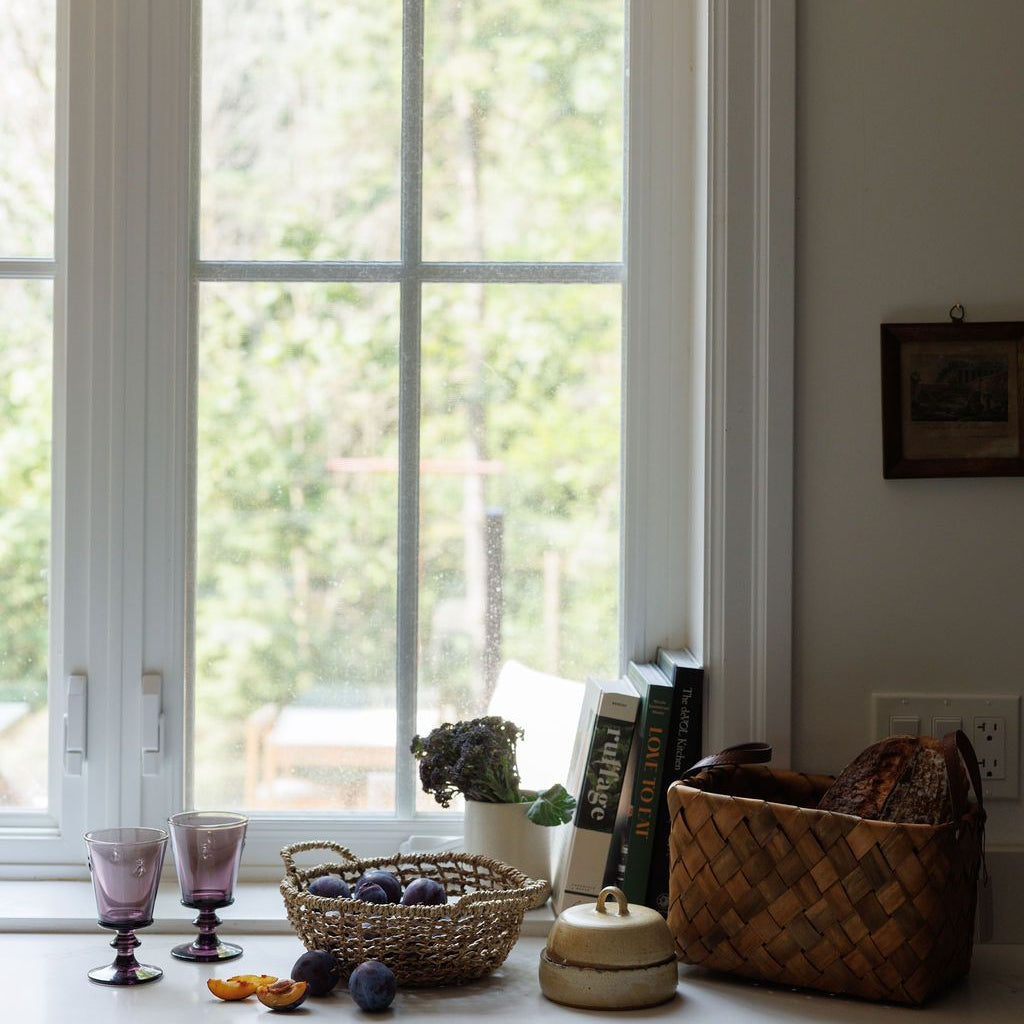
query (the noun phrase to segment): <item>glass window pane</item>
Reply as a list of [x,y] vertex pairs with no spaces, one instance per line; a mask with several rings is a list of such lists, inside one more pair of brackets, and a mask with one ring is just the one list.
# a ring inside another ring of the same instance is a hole
[[44,808],[47,804],[47,745],[48,614],[51,463],[52,327],[52,282],[0,280],[0,441],[0,808]]
[[205,0],[202,7],[202,98],[200,255],[205,259],[396,259],[399,251],[399,171],[401,99],[401,0]]
[[394,805],[396,554],[398,380],[398,292],[396,286],[234,284],[203,285],[200,292],[198,351],[195,796],[197,805],[289,810],[388,810]]
[[0,226],[0,257],[52,257],[54,250],[54,161],[55,133],[56,23],[55,0],[5,0],[0,9]]
[[424,289],[421,452],[420,708],[436,708],[442,721],[490,714],[497,674],[511,661],[568,680],[582,680],[589,674],[618,674],[618,604],[621,288],[616,285],[431,285]]
[[621,259],[623,136],[624,9],[620,0],[428,0],[426,14],[424,134],[424,257],[431,260],[601,261]]

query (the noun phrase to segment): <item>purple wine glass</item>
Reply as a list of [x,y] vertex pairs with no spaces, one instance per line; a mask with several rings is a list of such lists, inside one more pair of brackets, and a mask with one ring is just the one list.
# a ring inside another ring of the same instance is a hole
[[144,983],[160,978],[164,972],[158,967],[138,963],[133,952],[140,944],[134,930],[152,925],[154,906],[168,838],[166,831],[153,828],[113,828],[91,831],[84,835],[100,926],[117,931],[111,945],[116,951],[114,963],[89,970],[88,977],[99,984],[124,986]]
[[171,952],[176,958],[200,962],[229,961],[242,955],[242,947],[221,941],[216,934],[216,928],[221,922],[214,911],[232,904],[248,820],[247,816],[231,812],[190,811],[173,815],[169,819],[171,842],[184,906],[200,910],[194,923],[199,929],[199,935],[194,941],[173,947]]

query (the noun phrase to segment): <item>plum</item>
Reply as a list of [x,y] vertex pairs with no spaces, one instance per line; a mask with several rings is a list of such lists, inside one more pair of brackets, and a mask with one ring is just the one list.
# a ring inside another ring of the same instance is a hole
[[310,881],[307,887],[308,891],[314,895],[331,898],[348,897],[351,893],[349,885],[338,875],[329,874],[323,876],[319,876]]
[[388,895],[382,887],[374,883],[370,883],[363,886],[356,891],[356,898],[368,902],[378,904],[385,904],[390,902]]
[[291,970],[291,978],[296,981],[305,981],[309,987],[309,994],[315,997],[324,996],[333,990],[340,980],[341,974],[340,967],[333,954],[325,950],[312,950],[301,955]]
[[443,886],[434,879],[424,878],[417,878],[407,886],[401,900],[402,905],[408,906],[419,905],[441,905],[447,903],[447,896]]
[[352,998],[361,1009],[368,1012],[379,1012],[385,1010],[393,1002],[397,989],[395,975],[388,966],[378,960],[368,960],[356,967],[349,978],[348,987]]
[[385,891],[389,898],[389,902],[399,903],[402,895],[402,885],[397,876],[392,873],[379,869],[373,869],[364,873],[356,883],[355,892],[358,897],[360,889],[369,884],[377,884]]
[[304,981],[294,981],[290,979],[281,979],[268,986],[261,987],[256,991],[257,998],[262,1004],[275,1011],[289,1011],[295,1009],[304,1002],[309,992],[309,985]]

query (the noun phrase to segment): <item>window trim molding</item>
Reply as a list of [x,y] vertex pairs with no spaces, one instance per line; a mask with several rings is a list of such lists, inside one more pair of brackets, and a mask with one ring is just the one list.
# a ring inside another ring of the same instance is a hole
[[705,542],[706,599],[704,660],[710,678],[708,749],[754,739],[773,744],[776,764],[789,764],[791,745],[793,455],[793,393],[795,142],[795,0],[716,0],[709,9],[709,256],[707,356],[708,434],[706,451]]

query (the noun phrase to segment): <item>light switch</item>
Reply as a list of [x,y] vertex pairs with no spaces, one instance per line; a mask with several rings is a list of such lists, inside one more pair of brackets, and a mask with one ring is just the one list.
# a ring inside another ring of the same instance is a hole
[[921,722],[919,717],[915,716],[891,716],[889,722],[889,735],[902,735],[907,734],[915,736],[920,735]]
[[931,734],[933,737],[940,738],[950,732],[954,732],[963,728],[962,718],[958,717],[933,717]]

